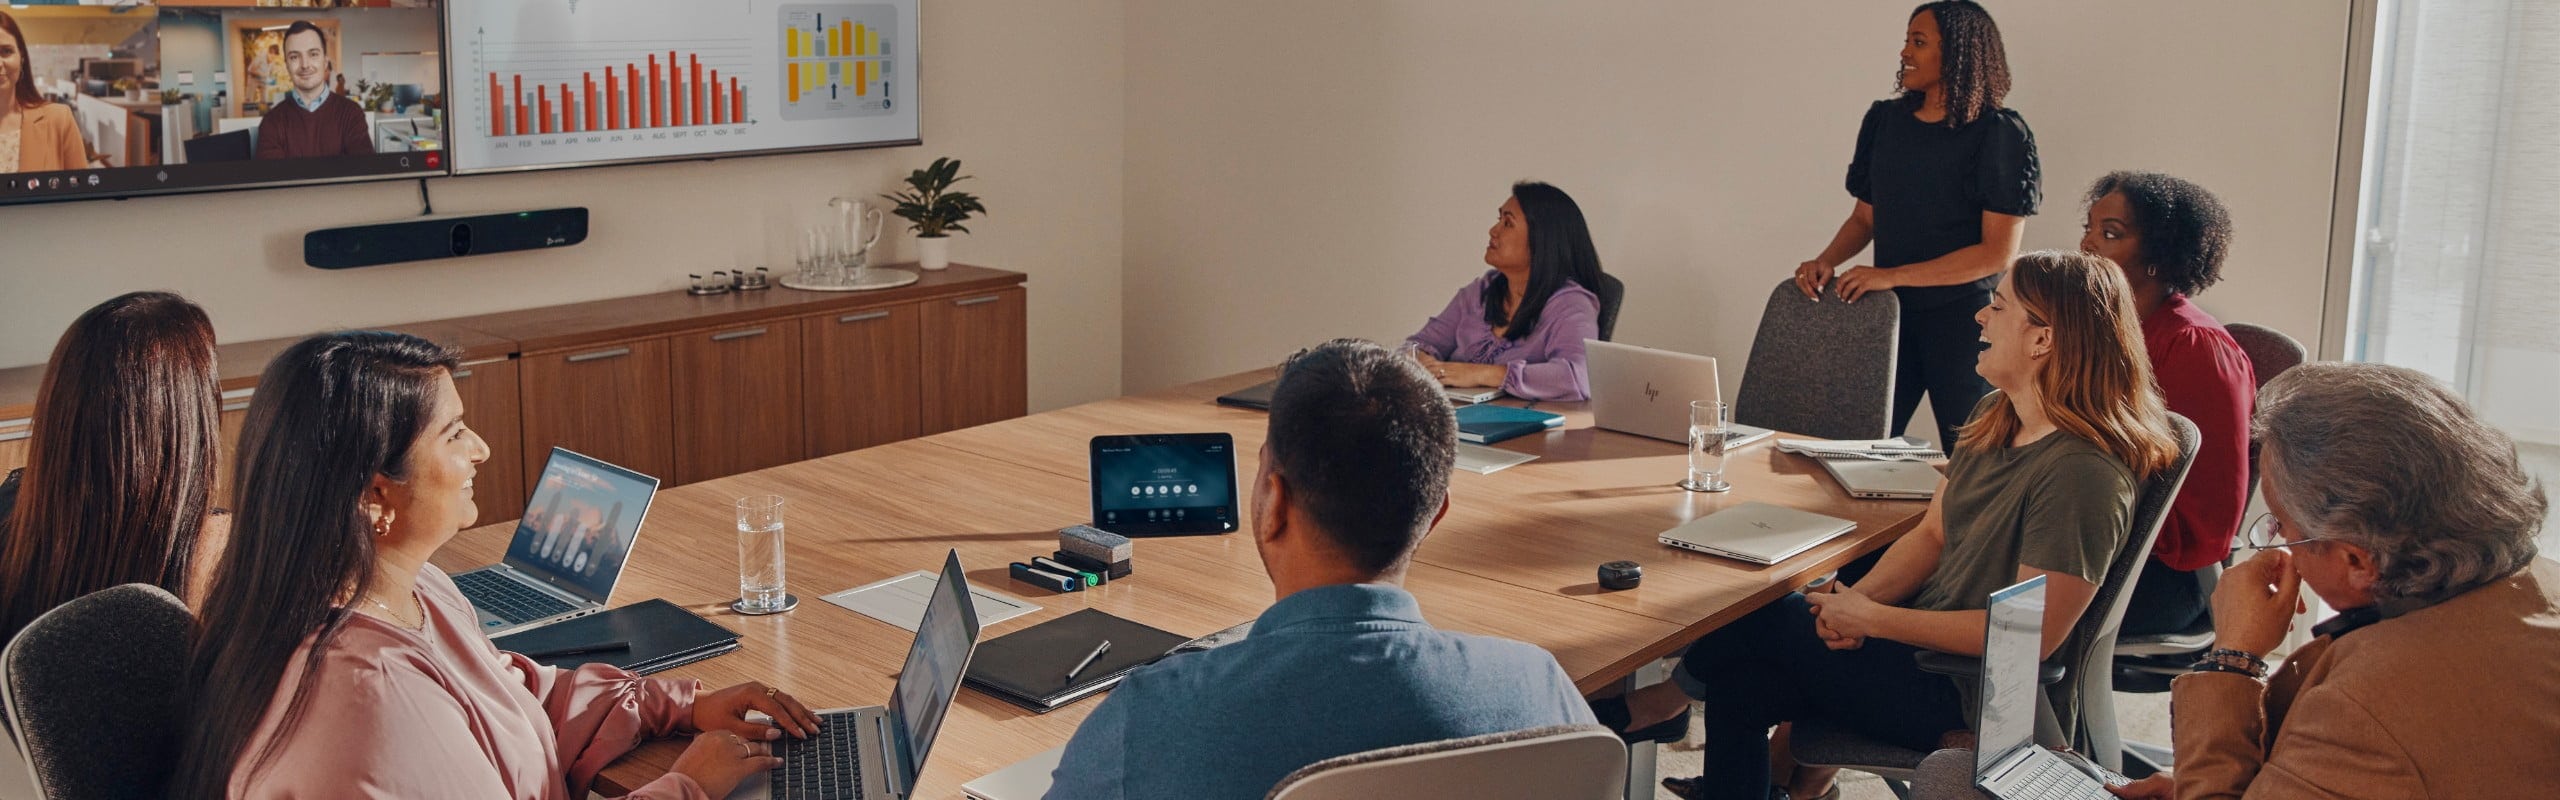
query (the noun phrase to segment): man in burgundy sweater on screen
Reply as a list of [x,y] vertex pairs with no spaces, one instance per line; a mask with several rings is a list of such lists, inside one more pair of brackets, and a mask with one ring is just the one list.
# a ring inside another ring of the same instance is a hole
[[284,37],[286,67],[294,88],[285,101],[268,110],[258,129],[257,159],[279,159],[374,154],[372,131],[363,110],[356,102],[330,90],[329,81],[335,70],[326,33],[310,21],[297,21],[289,27]]

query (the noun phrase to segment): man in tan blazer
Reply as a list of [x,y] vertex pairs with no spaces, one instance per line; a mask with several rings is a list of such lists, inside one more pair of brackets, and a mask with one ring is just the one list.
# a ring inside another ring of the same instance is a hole
[[[2155,776],[2114,791],[2131,798],[2512,798],[2560,796],[2560,628],[2560,563],[2536,557],[2535,540],[2548,500],[2519,466],[2511,439],[2480,421],[2448,388],[2415,371],[2379,365],[2316,363],[2289,370],[2262,393],[2254,430],[2261,447],[2262,489],[2271,512],[2250,527],[2244,547],[2261,553],[2224,574],[2212,600],[2218,648],[2171,689],[2176,775]],[[2285,638],[2304,583],[2341,614],[2313,628],[2317,636],[2268,677],[2262,658]]]

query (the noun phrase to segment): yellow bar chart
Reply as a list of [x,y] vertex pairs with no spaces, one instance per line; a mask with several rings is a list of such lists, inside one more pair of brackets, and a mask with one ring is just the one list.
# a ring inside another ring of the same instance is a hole
[[889,112],[895,50],[896,8],[885,4],[793,4],[781,8],[785,80],[783,98],[786,119],[802,111],[814,118]]

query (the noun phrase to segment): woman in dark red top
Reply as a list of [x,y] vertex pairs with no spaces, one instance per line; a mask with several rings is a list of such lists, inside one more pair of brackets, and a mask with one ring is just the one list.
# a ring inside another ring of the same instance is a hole
[[2215,195],[2186,180],[2159,173],[2119,171],[2101,178],[2089,189],[2081,250],[2116,261],[2133,289],[2146,347],[2167,408],[2196,423],[2203,444],[2160,532],[2122,622],[2121,635],[2161,634],[2184,630],[2206,613],[2206,598],[2192,572],[2223,560],[2229,553],[2247,501],[2249,420],[2254,408],[2256,382],[2250,361],[2222,324],[2188,299],[2218,282],[2231,235],[2230,217]]

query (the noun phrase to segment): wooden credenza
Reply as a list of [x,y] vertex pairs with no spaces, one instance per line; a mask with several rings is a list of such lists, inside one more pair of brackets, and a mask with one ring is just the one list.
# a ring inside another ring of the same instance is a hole
[[[671,292],[392,326],[461,349],[465,363],[454,372],[469,423],[492,450],[474,484],[482,523],[517,518],[552,447],[565,447],[660,478],[670,487],[1023,415],[1027,412],[1026,278],[1018,273],[955,264],[904,288],[858,293],[822,293],[783,289],[700,297]],[[224,344],[219,355],[226,393],[223,426],[225,454],[236,440],[259,373],[293,338]],[[0,370],[0,471],[24,464],[34,394],[44,365]],[[229,504],[227,454],[216,495]]]

